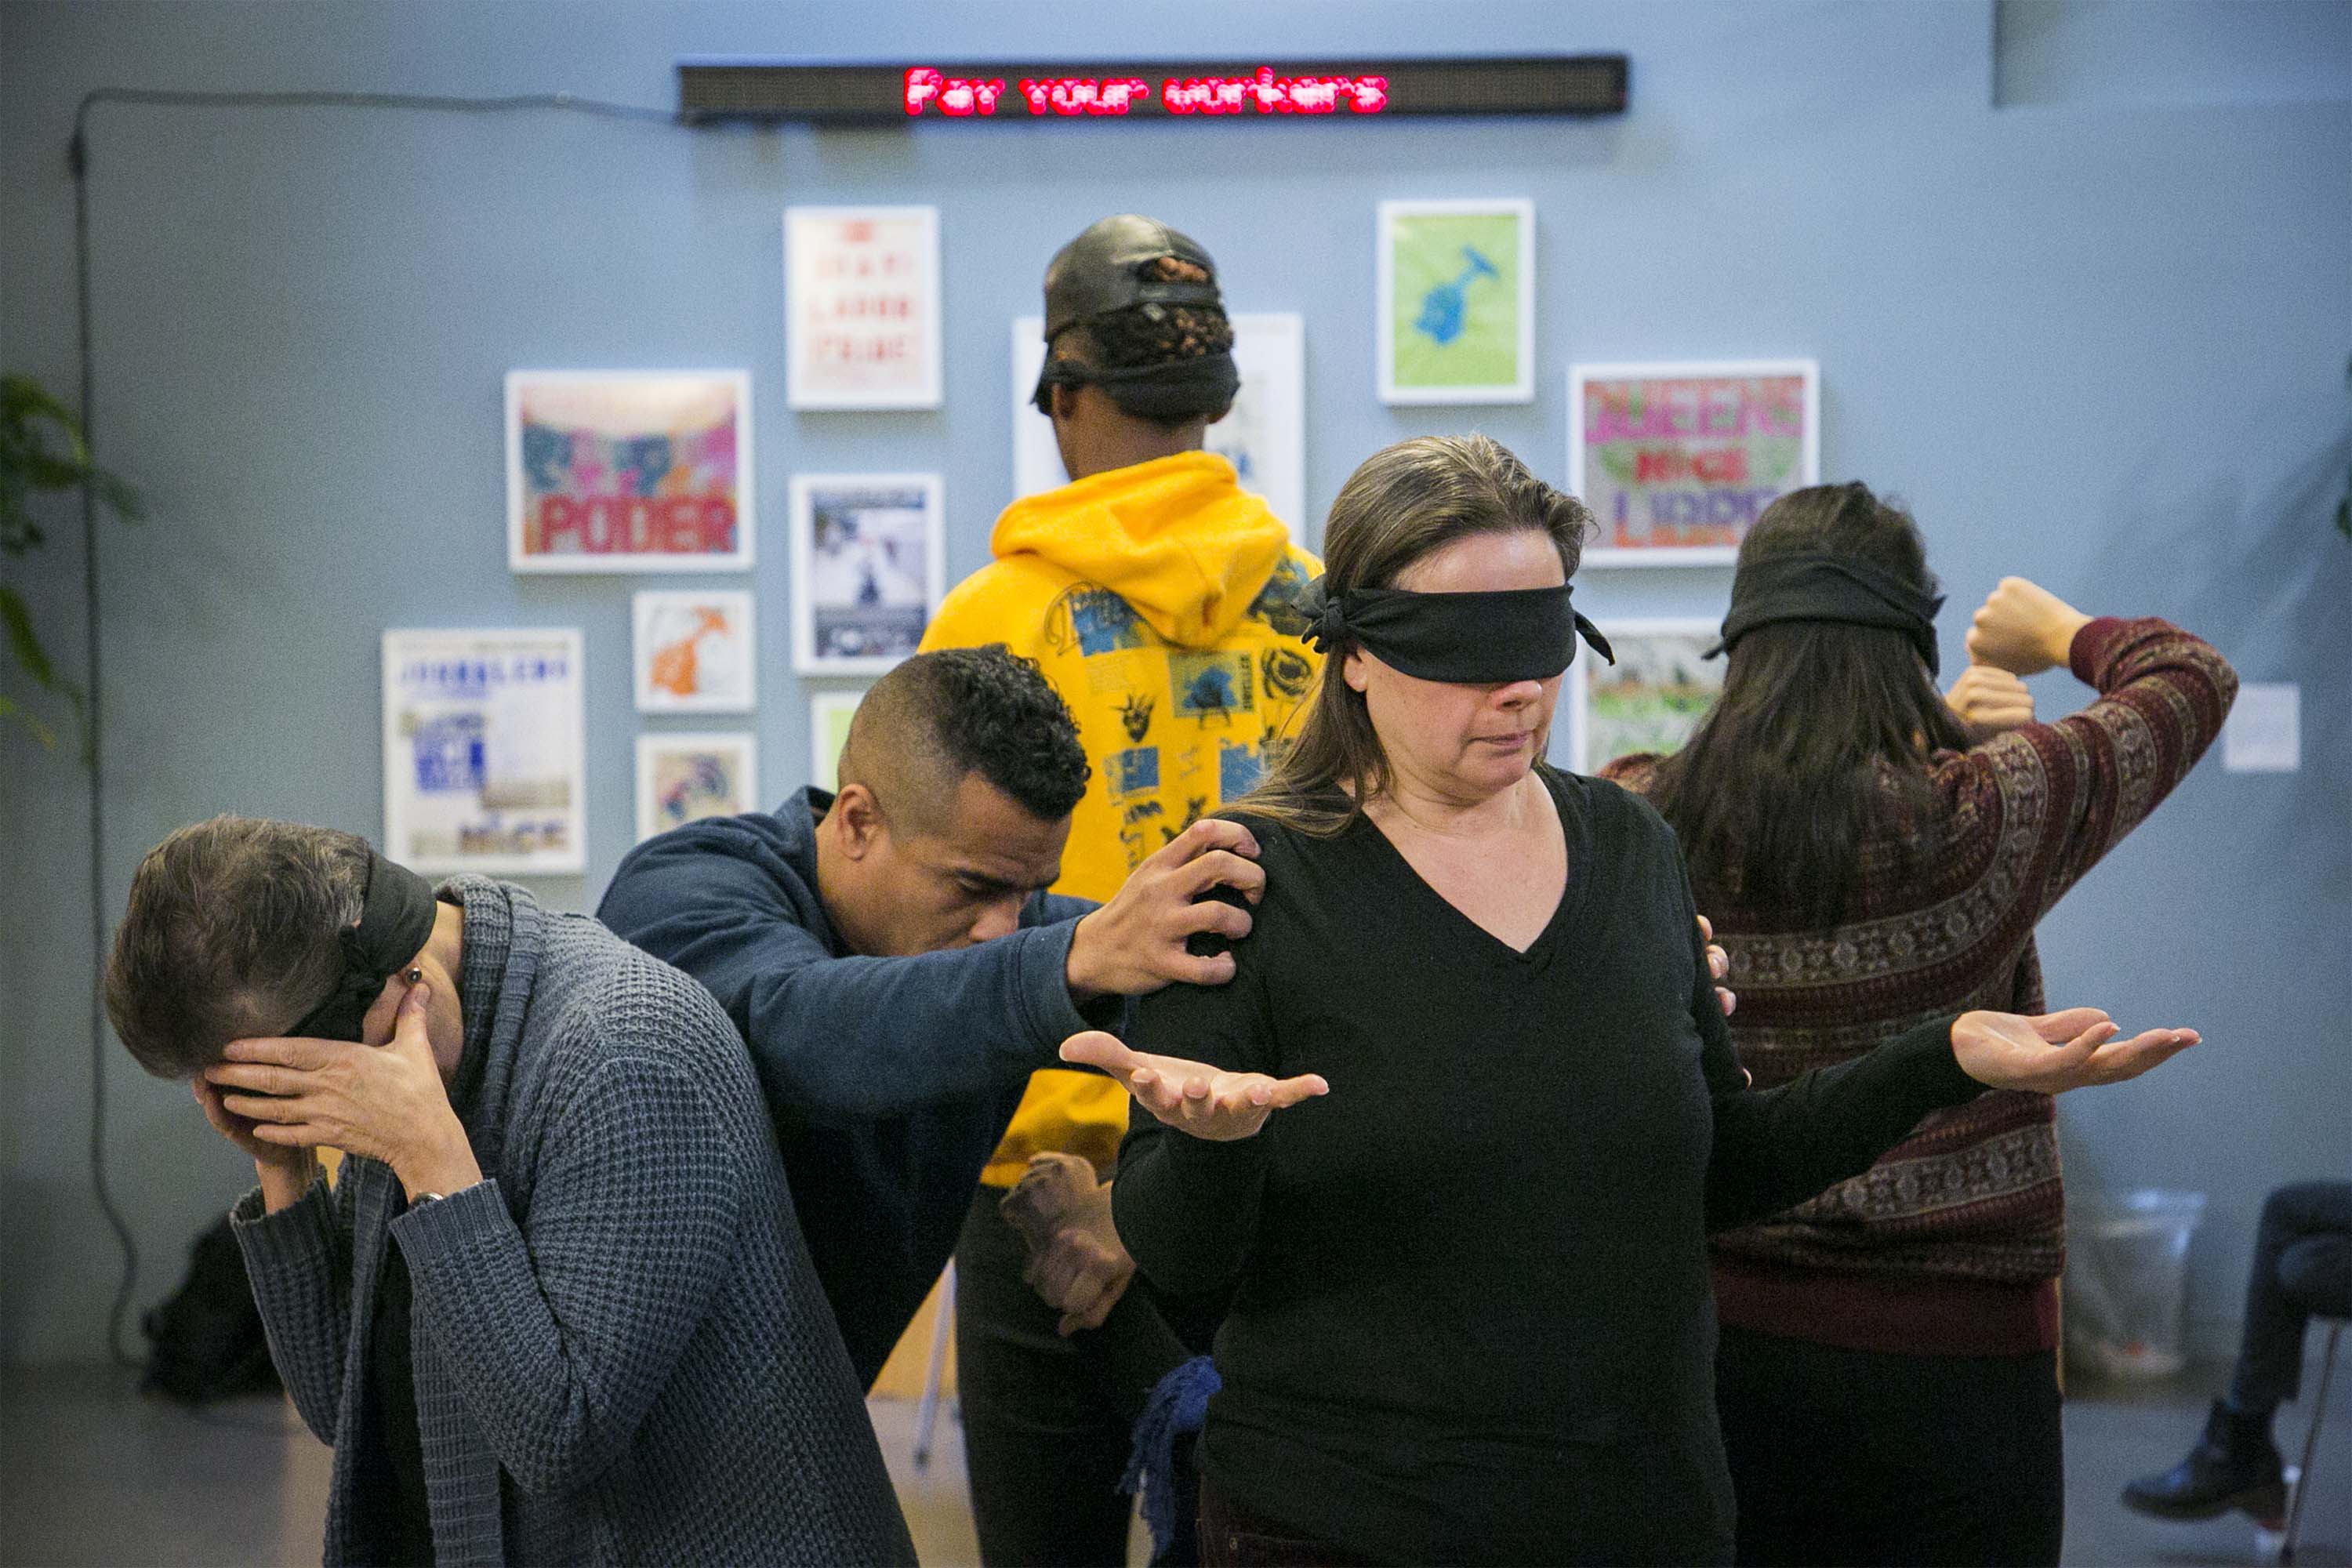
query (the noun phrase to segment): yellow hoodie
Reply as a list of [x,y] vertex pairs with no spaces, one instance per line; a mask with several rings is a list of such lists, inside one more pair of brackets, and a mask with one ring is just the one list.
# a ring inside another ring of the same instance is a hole
[[[1093,773],[1074,816],[1057,891],[1107,901],[1135,866],[1195,820],[1254,784],[1309,689],[1320,656],[1269,624],[1267,615],[1321,571],[1316,558],[1290,545],[1285,527],[1256,496],[1244,492],[1225,458],[1196,451],[1108,471],[1015,502],[1000,517],[990,541],[994,561],[951,591],[922,639],[923,649],[1003,642],[1038,663],[1073,711]],[[982,1179],[1003,1186],[1017,1181],[1031,1153],[1053,1149],[1080,1154],[1108,1171],[1127,1122],[1127,1095],[1098,1074],[1038,1072]]]

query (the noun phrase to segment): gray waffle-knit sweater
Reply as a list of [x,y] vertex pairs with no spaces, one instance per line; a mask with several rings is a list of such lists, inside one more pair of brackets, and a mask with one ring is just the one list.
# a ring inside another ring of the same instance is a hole
[[701,986],[583,917],[551,915],[520,888],[465,877],[442,890],[465,914],[459,987],[474,1091],[458,1109],[485,1181],[412,1211],[388,1166],[356,1157],[291,1207],[265,1216],[257,1190],[233,1214],[277,1364],[306,1423],[335,1449],[324,1561],[369,1562],[383,1544],[362,1538],[357,1436],[371,1430],[368,1338],[383,1248],[398,1244],[413,1280],[413,1373],[437,1563],[913,1563],[914,1554],[845,1352],[796,1228],[760,1088],[733,1026]]

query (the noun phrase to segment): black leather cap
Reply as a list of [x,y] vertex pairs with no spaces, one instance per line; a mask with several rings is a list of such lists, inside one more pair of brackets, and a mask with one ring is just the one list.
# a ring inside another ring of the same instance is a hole
[[[1045,336],[1048,344],[1069,325],[1104,313],[1147,303],[1223,307],[1213,263],[1207,252],[1190,237],[1156,220],[1132,214],[1110,216],[1095,223],[1055,254],[1045,276]],[[1210,275],[1204,282],[1168,281],[1147,277],[1144,269],[1151,261],[1169,256],[1199,267]]]

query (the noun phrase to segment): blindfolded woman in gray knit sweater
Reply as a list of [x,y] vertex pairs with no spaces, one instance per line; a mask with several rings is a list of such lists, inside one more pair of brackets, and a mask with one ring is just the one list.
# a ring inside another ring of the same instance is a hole
[[1231,1293],[1201,1448],[1202,1552],[1206,1562],[1727,1562],[1732,1507],[1713,1405],[1706,1232],[1757,1217],[1864,1167],[1933,1108],[1967,1100],[1987,1085],[2050,1092],[2143,1072],[2196,1037],[2163,1029],[2123,1041],[2102,1013],[1943,1015],[1865,1058],[1757,1092],[1731,1050],[1675,837],[1648,805],[1616,785],[1556,772],[1542,762],[1559,685],[1578,634],[1607,651],[1569,601],[1589,513],[1484,437],[1406,441],[1366,461],[1333,505],[1325,577],[1301,600],[1328,658],[1301,733],[1266,784],[1234,810],[1260,843],[1267,889],[1225,987],[1172,986],[1141,1003],[1131,1050],[1104,1035],[1076,1037],[1063,1052],[1122,1077],[1138,1102],[1113,1194],[1119,1234],[1148,1279],[1171,1291]]
[[[141,863],[106,976],[108,1008],[122,1041],[152,1073],[187,1079],[210,1122],[254,1160],[260,1184],[232,1213],[278,1368],[307,1425],[335,1449],[325,1542],[326,1563],[913,1563],[914,1556],[847,1359],[794,1224],[764,1103],[735,1029],[699,985],[583,917],[550,914],[520,888],[467,876],[434,889],[349,833],[225,816],[174,833]],[[323,1145],[349,1154],[330,1190],[315,1152]]]

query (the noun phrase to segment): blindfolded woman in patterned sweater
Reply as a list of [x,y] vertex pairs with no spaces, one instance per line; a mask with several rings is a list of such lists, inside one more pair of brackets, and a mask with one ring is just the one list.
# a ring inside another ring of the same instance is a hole
[[[1723,697],[1680,753],[1621,759],[1601,774],[1646,795],[1675,830],[1742,981],[1734,1039],[1760,1086],[1880,1051],[1924,1019],[1970,1007],[2038,1014],[2044,1005],[2033,925],[2059,897],[2164,799],[2216,736],[2236,689],[2235,673],[2210,646],[2159,619],[2092,619],[2028,581],[2005,579],[1976,614],[1967,642],[1972,662],[1946,700],[1936,690],[1935,589],[1914,521],[1859,483],[1803,489],[1774,502],[1743,542],[1726,632],[1729,660]],[[1715,1289],[1724,1329],[1717,1394],[1739,1511],[1741,1562],[2055,1563],[2063,1523],[2054,1284],[2063,1261],[2063,1198],[2052,1104],[2045,1094],[2002,1091],[1934,1114],[1867,1170],[1714,1244]],[[2020,677],[2064,666],[2100,694],[2083,713],[2039,725]]]

